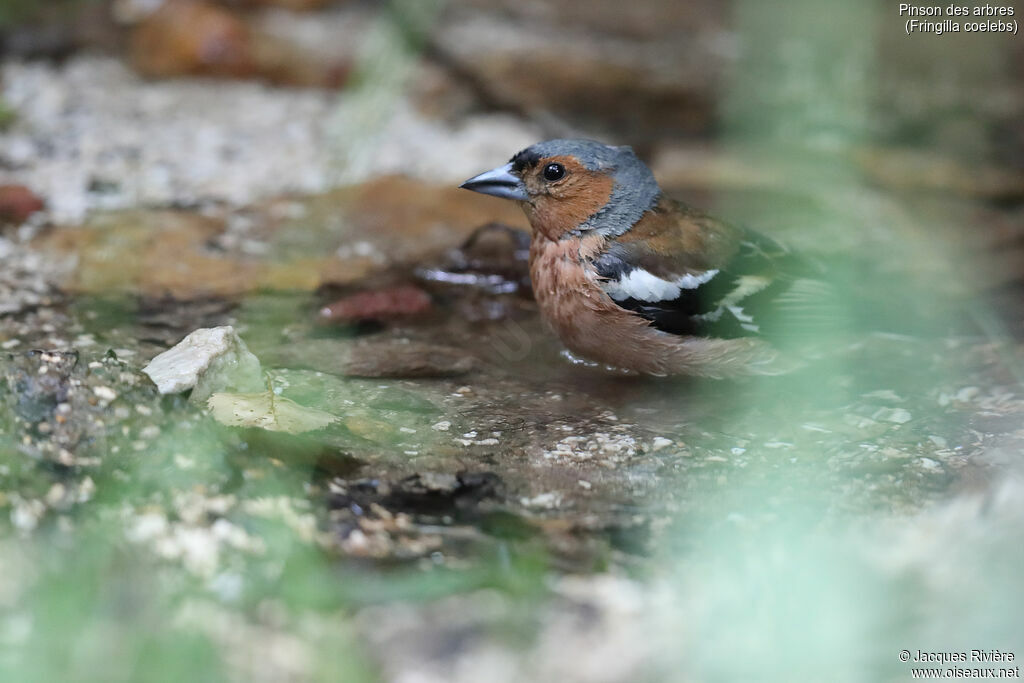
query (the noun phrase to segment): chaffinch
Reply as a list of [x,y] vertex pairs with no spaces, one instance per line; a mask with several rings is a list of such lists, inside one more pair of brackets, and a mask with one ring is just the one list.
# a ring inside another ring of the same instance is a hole
[[651,375],[683,374],[712,377],[779,373],[794,366],[779,350],[778,339],[796,331],[812,332],[835,319],[835,295],[811,265],[765,236],[725,223],[664,196],[651,171],[629,147],[611,146],[590,140],[562,139],[537,143],[515,155],[509,163],[466,180],[462,188],[520,202],[531,224],[530,271],[533,289],[543,317],[570,351],[595,362]]

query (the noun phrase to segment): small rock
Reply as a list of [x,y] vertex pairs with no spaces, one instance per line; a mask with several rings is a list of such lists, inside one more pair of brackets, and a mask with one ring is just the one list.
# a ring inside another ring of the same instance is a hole
[[886,401],[895,403],[903,401],[903,398],[890,389],[878,390],[863,394],[864,398]]
[[32,215],[45,207],[44,201],[24,185],[0,185],[0,223],[21,224]]
[[72,376],[79,361],[77,352],[49,351],[31,351],[12,357],[12,362],[0,367],[4,373],[0,377],[0,386],[13,401],[12,406],[14,413],[26,422],[35,423],[47,420],[58,410],[58,406],[64,405],[75,396],[75,383]]
[[557,508],[561,502],[562,498],[561,492],[553,491],[538,494],[532,497],[521,497],[520,502],[523,506],[532,508],[551,509]]
[[151,440],[157,438],[161,432],[160,428],[156,425],[149,425],[140,430],[139,435],[142,438]]
[[652,451],[656,452],[661,450],[672,445],[673,442],[669,439],[662,437],[655,437],[652,442],[652,446],[651,447]]
[[214,328],[202,328],[193,332],[171,349],[155,357],[143,371],[153,380],[161,394],[179,393],[192,389],[191,401],[204,403],[213,393],[222,391],[257,392],[264,388],[260,362],[249,350],[230,325]]
[[67,487],[61,483],[55,483],[50,488],[44,498],[47,505],[52,508],[58,507],[64,499],[67,494]]
[[[424,265],[416,269],[416,275],[421,279],[447,285],[476,288],[494,294],[512,293],[519,291],[529,291],[531,286],[528,265],[528,256],[530,240],[529,233],[517,227],[497,222],[490,222],[476,228],[460,247],[448,253],[445,261],[436,265]],[[494,319],[502,316],[493,311],[493,305],[481,306],[467,301],[459,313],[471,320]]]
[[447,493],[456,491],[461,484],[457,476],[448,473],[428,472],[424,472],[413,476],[402,482],[407,491],[412,491],[421,489],[426,491]]
[[106,402],[110,402],[116,399],[118,395],[112,388],[105,386],[98,386],[93,388],[93,394],[98,398]]
[[969,403],[979,396],[981,392],[979,388],[974,386],[969,386],[963,388],[955,394],[954,399],[959,402],[965,403]]
[[10,519],[13,526],[21,532],[26,534],[34,530],[38,525],[40,520],[47,510],[43,502],[38,500],[22,500],[20,499],[15,501],[11,508],[10,515]]
[[347,322],[363,320],[387,320],[395,317],[425,313],[431,309],[432,303],[430,296],[423,290],[413,286],[406,285],[376,291],[362,292],[346,297],[321,309],[320,316],[324,320]]
[[888,422],[896,424],[903,424],[908,422],[913,418],[910,412],[901,408],[894,409],[888,408],[881,408],[872,415],[872,419],[884,422]]

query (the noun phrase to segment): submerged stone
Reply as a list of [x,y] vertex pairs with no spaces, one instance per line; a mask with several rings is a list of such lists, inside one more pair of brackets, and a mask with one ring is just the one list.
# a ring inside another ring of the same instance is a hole
[[372,291],[361,292],[339,299],[320,310],[320,318],[333,322],[345,322],[365,320],[369,319],[386,321],[396,317],[421,314],[431,310],[432,302],[429,294],[417,287],[409,285],[403,285]]
[[321,429],[338,420],[338,417],[329,413],[297,404],[289,399],[276,396],[272,390],[257,393],[217,393],[210,397],[207,404],[212,414],[217,421],[228,426],[243,427],[254,427],[271,431],[295,434]]

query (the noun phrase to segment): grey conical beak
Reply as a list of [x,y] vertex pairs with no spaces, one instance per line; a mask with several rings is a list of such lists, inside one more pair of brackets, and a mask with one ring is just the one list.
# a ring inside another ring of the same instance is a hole
[[529,197],[524,184],[521,179],[512,173],[513,165],[510,163],[480,174],[464,182],[459,187],[477,192],[503,198],[521,201],[527,201]]

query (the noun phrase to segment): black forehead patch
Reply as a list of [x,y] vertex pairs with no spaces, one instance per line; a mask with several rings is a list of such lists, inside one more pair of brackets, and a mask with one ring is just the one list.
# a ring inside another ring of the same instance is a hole
[[521,174],[524,170],[537,166],[542,156],[531,148],[528,148],[521,151],[512,157],[510,161],[514,172]]

